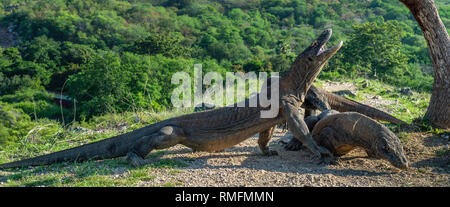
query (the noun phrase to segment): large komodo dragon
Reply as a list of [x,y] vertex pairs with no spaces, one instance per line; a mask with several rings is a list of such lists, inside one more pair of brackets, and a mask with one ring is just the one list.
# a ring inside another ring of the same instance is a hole
[[402,169],[406,169],[408,166],[408,162],[403,152],[402,146],[398,137],[386,127],[371,118],[356,112],[346,112],[342,113],[332,110],[326,110],[318,116],[308,116],[305,120],[309,128],[314,139],[319,145],[324,147],[331,151],[335,156],[339,157],[346,154],[355,148],[360,147],[365,150],[369,157],[377,158],[386,160],[396,167]]
[[[279,114],[273,118],[261,118],[261,111],[267,111],[270,107],[263,107],[258,103],[258,107],[236,107],[225,107],[207,111],[185,115],[165,120],[119,136],[61,151],[28,159],[13,162],[0,165],[0,168],[11,168],[15,167],[43,165],[66,161],[75,161],[79,162],[89,160],[107,159],[125,156],[130,163],[135,166],[146,164],[145,157],[151,150],[167,148],[178,144],[182,144],[195,150],[212,152],[222,150],[233,146],[256,134],[271,128],[286,120],[290,131],[298,139],[316,156],[320,158],[324,155],[332,155],[328,150],[316,144],[309,131],[301,113],[297,110],[304,101],[307,91],[327,60],[333,56],[342,46],[342,42],[328,49],[323,48],[331,36],[332,30],[328,29],[322,33],[319,37],[298,56],[288,71],[279,79]],[[272,136],[260,137],[258,143],[263,153],[267,155],[277,154],[269,149],[267,145]]]

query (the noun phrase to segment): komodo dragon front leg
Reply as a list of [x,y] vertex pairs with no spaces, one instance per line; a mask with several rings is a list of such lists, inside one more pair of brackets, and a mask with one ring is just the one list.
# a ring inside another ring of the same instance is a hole
[[302,113],[298,110],[299,107],[292,103],[288,101],[282,101],[282,106],[284,115],[288,125],[289,130],[290,130],[294,137],[298,140],[306,147],[317,157],[322,160],[322,155],[325,155],[329,157],[334,157],[329,150],[316,144],[309,130],[307,125],[303,119]]
[[165,126],[155,133],[148,136],[145,136],[138,140],[134,146],[129,151],[125,157],[126,160],[135,167],[138,167],[149,163],[150,161],[145,160],[145,158],[152,150],[157,149],[165,149],[173,146],[180,143],[185,139],[183,129],[178,127],[172,126]]

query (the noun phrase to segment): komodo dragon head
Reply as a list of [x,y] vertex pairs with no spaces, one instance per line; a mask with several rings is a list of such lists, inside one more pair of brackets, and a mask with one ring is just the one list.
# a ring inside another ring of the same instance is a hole
[[342,41],[335,45],[330,48],[326,49],[325,46],[327,42],[330,38],[332,34],[332,29],[327,29],[309,46],[301,53],[297,57],[291,67],[283,76],[284,80],[280,81],[280,89],[283,91],[291,91],[293,90],[301,92],[305,94],[298,94],[301,95],[306,96],[306,92],[308,90],[312,83],[320,72],[325,63],[340,49],[343,43]]
[[366,152],[371,154],[370,156],[377,158],[384,159],[388,161],[397,168],[404,169],[408,168],[408,163],[407,159],[404,154],[402,146],[399,140],[395,134],[386,128],[386,130],[381,130],[378,135],[374,145],[373,145],[371,150]]

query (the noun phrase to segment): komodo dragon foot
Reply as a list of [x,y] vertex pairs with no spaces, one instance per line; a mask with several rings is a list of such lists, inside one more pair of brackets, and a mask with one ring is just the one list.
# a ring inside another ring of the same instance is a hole
[[289,139],[291,140],[287,143],[285,143],[284,148],[289,151],[297,151],[303,148],[303,146],[301,142],[299,140],[295,139]]
[[140,156],[133,152],[130,152],[123,158],[127,161],[134,167],[140,167],[144,165],[145,165],[150,163],[146,160],[140,157]]
[[274,150],[270,150],[268,146],[267,146],[270,139],[272,137],[275,130],[275,127],[273,127],[269,129],[264,131],[259,134],[258,144],[260,148],[263,153],[263,155],[269,156],[273,156],[278,155],[278,152]]

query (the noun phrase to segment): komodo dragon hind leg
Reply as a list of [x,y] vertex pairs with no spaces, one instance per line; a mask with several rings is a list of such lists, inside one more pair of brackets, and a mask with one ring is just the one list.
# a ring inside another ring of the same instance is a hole
[[278,155],[278,152],[274,150],[270,150],[268,146],[267,146],[269,141],[273,135],[274,132],[276,128],[275,126],[271,128],[259,133],[259,135],[258,144],[260,148],[264,155],[270,156],[274,155]]
[[181,142],[184,138],[184,134],[182,129],[177,127],[171,126],[167,126],[162,128],[156,133],[140,138],[132,148],[127,154],[125,158],[131,164],[135,167],[137,167],[150,163],[145,158],[152,150],[157,149],[163,149],[168,148],[177,144]]

